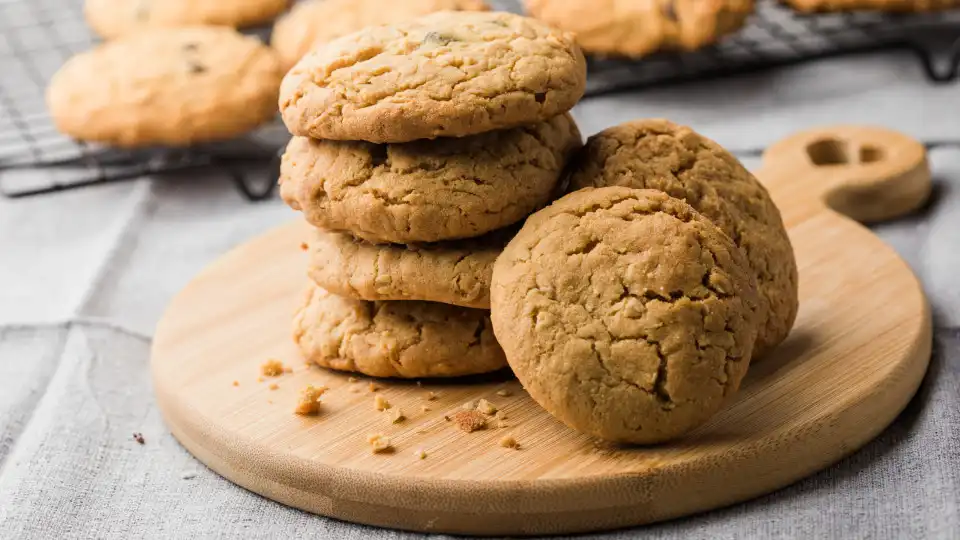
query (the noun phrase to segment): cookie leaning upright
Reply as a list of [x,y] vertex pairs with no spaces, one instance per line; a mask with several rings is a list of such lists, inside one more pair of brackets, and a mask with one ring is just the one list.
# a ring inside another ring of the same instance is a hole
[[761,322],[755,353],[758,358],[785,339],[792,328],[798,309],[798,273],[794,253],[778,209],[763,186],[735,157],[716,143],[683,126],[664,120],[635,120],[609,128],[589,138],[571,166],[570,191],[588,187],[617,186],[655,189],[686,202],[717,225],[744,253],[750,268],[757,280],[760,297]]
[[533,399],[559,419],[577,430],[610,440],[637,443],[655,443],[673,438],[699,425],[716,412],[737,389],[748,367],[758,325],[756,283],[740,250],[716,226],[685,203],[654,190],[608,187],[574,191],[529,218],[495,263],[491,291],[492,323],[511,367]]
[[189,27],[151,30],[109,42],[69,59],[53,77],[47,89],[46,99],[52,119],[59,130],[74,138],[126,147],[153,145],[181,145],[233,137],[255,128],[274,117],[277,89],[282,74],[279,61],[271,50],[255,38],[244,36],[232,29],[223,27]]
[[370,27],[335,40],[303,57],[282,80],[279,104],[284,123],[293,134],[321,139],[370,141],[380,143],[463,136],[543,121],[569,110],[585,92],[586,62],[572,34],[555,30],[535,20],[508,13],[496,12],[440,12],[391,26]]

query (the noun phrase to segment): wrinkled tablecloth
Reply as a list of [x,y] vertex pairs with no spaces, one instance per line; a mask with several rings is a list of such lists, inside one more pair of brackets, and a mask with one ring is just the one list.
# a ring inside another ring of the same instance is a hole
[[[140,180],[15,201],[0,199],[0,538],[414,538],[418,535],[355,525],[300,512],[252,494],[219,477],[189,455],[165,429],[153,400],[148,368],[150,335],[167,302],[196,272],[227,250],[274,225],[297,217],[278,200],[254,205],[244,201],[225,178],[186,176]],[[937,185],[933,201],[919,214],[874,227],[876,232],[899,251],[920,277],[933,306],[936,325],[933,361],[922,389],[900,418],[873,442],[840,463],[780,491],[743,504],[658,525],[599,534],[596,538],[960,538],[960,147],[947,147],[930,152]],[[751,153],[801,128],[838,122],[883,124],[927,141],[960,139],[960,87],[929,85],[912,57],[888,54],[829,61],[727,80],[593,99],[582,103],[574,112],[585,135],[632,117],[664,117],[689,124],[733,150]],[[132,432],[143,432],[144,446],[131,441]]]

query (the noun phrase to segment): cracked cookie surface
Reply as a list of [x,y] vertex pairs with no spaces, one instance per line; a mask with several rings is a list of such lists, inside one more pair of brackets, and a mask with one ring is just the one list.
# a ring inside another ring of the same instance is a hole
[[154,30],[110,42],[71,58],[53,77],[47,90],[47,103],[52,119],[59,130],[76,139],[101,142],[124,147],[152,145],[181,145],[228,138],[247,132],[274,117],[277,86],[282,75],[279,62],[274,53],[257,39],[244,36],[232,29],[221,27],[192,27]]
[[740,29],[754,8],[754,0],[656,0],[641,2],[626,2],[619,0],[603,0],[591,2],[580,2],[565,0],[525,0],[525,7],[531,15],[557,28],[575,33],[579,45],[588,53],[619,56],[640,57],[662,50],[695,50],[714,43],[724,36]]
[[474,239],[414,245],[372,244],[353,238],[350,234],[316,229],[310,244],[310,262],[308,273],[313,281],[329,291],[342,296],[366,300],[421,300],[489,310],[489,290],[494,262],[516,230],[511,228],[492,232]]
[[493,334],[488,312],[436,303],[411,301],[393,302],[370,302],[337,296],[317,286],[311,286],[294,318],[294,339],[306,360],[328,368],[380,377],[399,377],[404,378],[460,376],[494,371],[506,366],[504,355]]
[[297,3],[290,12],[276,21],[271,37],[271,45],[278,53],[286,69],[290,68],[312,48],[341,36],[355,32],[369,26],[397,23],[438,11],[484,11],[489,9],[482,0],[391,0],[387,2],[380,0],[308,0]]
[[491,295],[493,326],[513,370],[529,393],[545,409],[571,427],[608,440],[645,444],[664,441],[681,435],[710,418],[737,389],[748,366],[757,326],[755,282],[740,251],[716,226],[685,203],[654,190],[608,187],[575,191],[531,216],[495,263]]
[[754,355],[755,360],[785,339],[792,328],[798,309],[798,274],[794,253],[779,212],[765,188],[735,157],[717,144],[686,127],[663,120],[639,120],[612,127],[592,136],[571,165],[570,191],[586,187],[618,186],[655,189],[686,202],[717,225],[744,253],[758,284],[761,320]]
[[551,28],[535,20],[504,12],[454,12],[444,11],[389,26],[370,27],[332,41],[304,56],[282,80],[279,104],[284,122],[292,134],[322,139],[393,143],[440,137],[460,137],[547,120],[572,108],[585,91],[586,62],[572,35]]
[[89,25],[102,37],[110,39],[126,35],[133,35],[152,28],[204,25],[243,27],[269,21],[286,9],[290,0],[86,0],[84,8],[84,15]]
[[280,195],[294,210],[300,210],[311,224],[330,230],[345,231],[373,243],[416,243],[475,237],[515,223],[551,200],[565,164],[573,152],[582,144],[580,134],[570,116],[565,114],[537,124],[456,139],[439,139],[400,144],[382,144],[342,141],[323,141],[302,137],[293,137],[281,163]]

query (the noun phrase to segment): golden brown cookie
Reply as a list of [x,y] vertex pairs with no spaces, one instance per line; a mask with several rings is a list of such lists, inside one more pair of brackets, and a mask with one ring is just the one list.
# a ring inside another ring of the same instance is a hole
[[224,27],[193,27],[154,30],[112,41],[71,58],[52,78],[46,96],[51,116],[58,129],[74,138],[128,147],[152,145],[180,145],[229,138],[246,132],[275,117],[277,88],[282,75],[279,62],[272,51],[258,40]]
[[281,165],[281,196],[294,210],[301,210],[308,221],[321,228],[350,232],[354,236],[376,243],[415,243],[474,237],[515,223],[551,200],[567,159],[583,142],[572,117],[565,114],[541,123],[462,138],[448,138],[387,145],[362,142],[325,141],[295,136],[289,144]]
[[430,302],[369,302],[336,296],[317,286],[312,286],[306,296],[304,305],[297,311],[294,320],[294,339],[306,360],[331,369],[356,372],[372,376],[412,378],[427,377],[449,377],[491,372],[506,366],[504,355],[493,334],[489,319],[489,312]]
[[547,120],[572,108],[585,91],[586,63],[571,34],[560,32],[532,19],[504,12],[439,12],[391,26],[370,27],[332,41],[308,53],[284,78],[280,93],[280,109],[285,124],[293,134],[324,139],[394,143],[441,137],[460,137]]
[[960,6],[960,0],[781,0],[798,11],[810,13],[815,12],[869,11],[912,12],[922,12],[953,8]]
[[271,20],[286,9],[290,0],[86,0],[84,10],[87,22],[96,33],[108,39],[141,33],[145,30],[163,27],[179,27],[203,25],[242,27],[263,23]]
[[436,302],[489,310],[489,287],[494,262],[516,230],[512,228],[499,230],[475,239],[412,245],[383,244],[375,245],[356,239],[349,234],[316,229],[310,244],[310,264],[308,272],[313,281],[330,292],[347,297],[366,300],[416,300]]
[[529,218],[495,263],[491,293],[492,321],[511,368],[534,400],[563,422],[580,431],[609,440],[645,444],[673,439],[706,421],[736,391],[748,367],[758,321],[756,284],[741,251],[712,223],[683,202],[653,190],[611,187],[583,190],[569,194]]
[[557,28],[574,33],[580,46],[588,53],[618,56],[641,57],[660,50],[695,50],[714,43],[723,37],[740,29],[754,8],[754,0],[657,0],[637,1],[603,0],[588,2],[573,0],[525,0],[526,9],[533,16]]
[[591,137],[571,166],[570,190],[611,185],[656,189],[683,200],[711,220],[739,246],[757,280],[761,304],[761,324],[754,352],[757,358],[784,340],[792,328],[798,308],[798,276],[794,253],[779,212],[766,190],[736,158],[717,144],[686,127],[663,120],[639,120],[625,123],[605,130]]
[[271,38],[271,44],[277,51],[286,69],[290,68],[313,47],[370,26],[397,23],[438,11],[486,11],[489,7],[481,0],[306,0],[296,4],[291,11],[276,22]]

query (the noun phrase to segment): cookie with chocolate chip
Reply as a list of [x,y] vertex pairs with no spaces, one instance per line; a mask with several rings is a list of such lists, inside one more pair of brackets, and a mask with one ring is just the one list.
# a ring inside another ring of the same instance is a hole
[[73,138],[125,147],[160,145],[178,146],[233,137],[255,128],[275,116],[277,88],[282,75],[280,63],[272,51],[255,38],[244,36],[232,29],[223,27],[191,27],[153,30],[112,41],[71,58],[53,77],[47,89],[46,100],[54,123],[59,130]]
[[661,50],[695,50],[716,42],[721,38],[741,28],[754,8],[754,0],[657,0],[626,2],[615,0],[602,0],[590,2],[581,2],[565,0],[525,0],[525,7],[531,15],[557,28],[574,33],[580,46],[588,53],[611,56],[642,57]]
[[442,137],[459,137],[544,121],[571,109],[584,93],[587,65],[572,35],[554,29],[538,21],[505,12],[440,12],[390,26],[370,27],[329,42],[301,59],[283,79],[279,103],[283,120],[292,134],[320,139],[395,143]]

